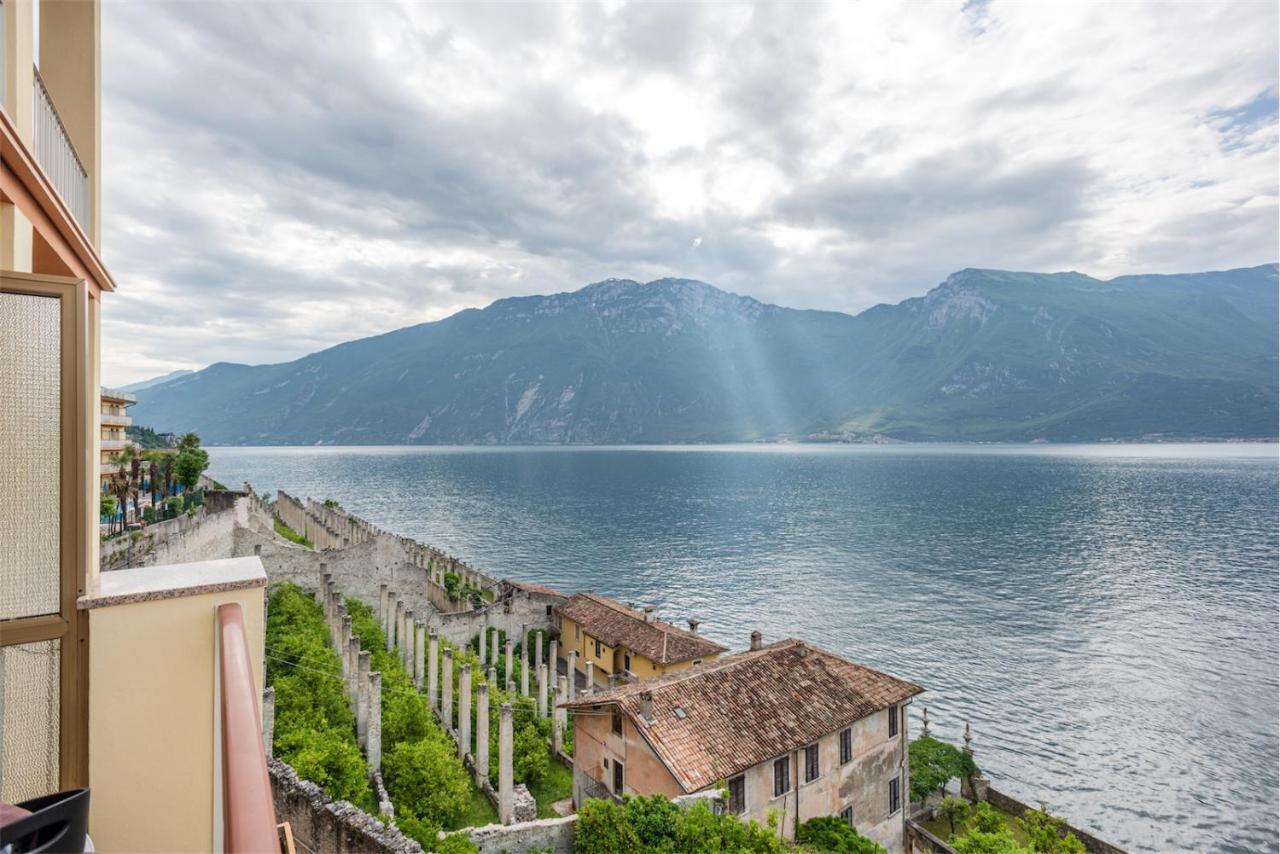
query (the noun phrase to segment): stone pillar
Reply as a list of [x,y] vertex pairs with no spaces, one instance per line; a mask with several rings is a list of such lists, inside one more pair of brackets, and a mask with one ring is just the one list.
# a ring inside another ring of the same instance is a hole
[[505,645],[504,667],[505,679],[509,684],[514,678],[513,664],[514,662],[514,644],[512,640],[508,639]]
[[511,824],[513,819],[513,711],[510,703],[502,703],[500,710],[499,735],[499,785],[498,789],[499,801],[499,819],[502,824]]
[[328,593],[329,587],[332,577],[330,573],[324,571],[325,564],[321,564],[321,582],[316,597],[316,601],[324,606],[327,614],[328,602]]
[[527,641],[522,644],[521,659],[520,687],[521,695],[525,697],[529,697],[529,680],[531,661]]
[[489,663],[495,666],[498,660],[500,640],[500,632],[498,628],[493,628],[491,636],[490,655]]
[[349,637],[348,645],[349,671],[347,679],[348,695],[349,700],[354,710],[358,706],[359,690],[358,672],[359,666],[359,660],[362,653],[358,638],[353,635]]
[[439,660],[439,642],[436,630],[432,629],[429,635],[427,686],[430,708],[438,712],[439,708],[438,688]]
[[388,586],[384,583],[379,585],[379,603],[378,618],[385,632],[388,590]]
[[381,752],[381,672],[371,672],[369,684],[369,713],[368,717],[366,755],[369,768],[375,771],[380,770]]
[[357,700],[357,733],[358,743],[363,750],[367,748],[368,725],[369,717],[369,680],[371,663],[371,652],[361,650],[358,655],[357,676],[358,693]]
[[564,701],[567,690],[567,676],[558,676],[557,681],[557,694],[555,706],[552,711],[553,733],[553,752],[557,755],[563,751],[563,727],[565,711],[559,704]]
[[474,757],[478,781],[486,779],[489,773],[489,741],[490,737],[489,720],[489,685],[482,684],[477,687],[476,700],[477,704],[476,715],[476,724]]
[[585,665],[586,694],[593,695],[595,691],[594,676],[594,663],[588,659]]
[[269,759],[272,754],[273,743],[274,721],[275,692],[274,687],[268,687],[263,690],[262,703],[262,713],[263,743],[266,755]]
[[549,649],[547,662],[548,670],[552,680],[553,686],[555,678],[558,673],[558,667],[559,649],[557,640],[553,639],[549,643]]
[[391,654],[395,645],[394,629],[395,625],[395,595],[393,591],[388,591],[388,596],[386,620],[383,627],[386,641],[386,652]]
[[403,652],[404,642],[402,629],[404,612],[404,601],[397,596],[394,604],[392,634],[394,639],[393,643],[393,647],[399,651],[399,657],[403,662]]
[[496,667],[490,666],[487,671],[487,682],[493,685],[495,689],[498,687]]
[[572,699],[576,694],[576,684],[577,660],[578,654],[576,650],[571,650],[568,654],[567,661],[568,692],[565,699]]
[[482,625],[478,637],[478,655],[480,663],[483,665],[486,659],[486,637],[488,629]]
[[535,669],[540,668],[543,662],[543,632],[539,630],[536,634],[535,651],[535,659],[534,663]]
[[470,747],[471,739],[471,669],[469,664],[463,664],[460,670],[459,683],[459,699],[458,738],[457,743],[459,758],[466,756]]
[[453,649],[445,648],[443,655],[443,663],[441,677],[442,694],[441,705],[441,719],[445,725],[446,731],[453,731]]
[[400,625],[397,630],[397,639],[400,651],[400,659],[409,678],[413,678],[413,657],[414,653],[412,631],[412,611],[405,602],[401,615]]
[[422,622],[415,622],[415,652],[414,683],[417,690],[422,691],[424,686],[425,664],[425,627]]
[[547,666],[543,664],[538,666],[537,682],[538,696],[538,713],[540,717],[547,717]]

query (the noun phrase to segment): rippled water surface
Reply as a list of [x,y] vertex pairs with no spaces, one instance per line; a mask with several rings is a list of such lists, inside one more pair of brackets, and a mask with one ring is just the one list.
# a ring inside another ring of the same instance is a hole
[[1040,800],[1103,837],[1134,850],[1263,851],[1277,849],[1278,684],[1277,459],[1275,446],[947,447],[778,447],[574,449],[380,448],[211,448],[213,475],[222,481],[337,500],[384,527],[442,547],[493,573],[654,604],[666,619],[702,618],[704,632],[739,649],[757,627],[770,639],[796,635],[920,683],[928,689],[913,711],[926,704],[941,736],[958,740],[966,720],[974,727],[976,758],[999,787],[1030,802]]

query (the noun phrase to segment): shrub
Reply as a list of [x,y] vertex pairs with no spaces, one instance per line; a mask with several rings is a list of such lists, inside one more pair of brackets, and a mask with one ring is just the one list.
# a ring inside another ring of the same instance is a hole
[[1038,810],[1027,810],[1022,818],[1017,819],[1018,824],[1027,837],[1029,850],[1038,854],[1084,854],[1085,850],[1083,843],[1073,834],[1065,831],[1063,820],[1051,815],[1043,807]]
[[640,848],[639,838],[629,822],[623,807],[610,800],[592,799],[583,804],[579,811],[575,835],[575,851],[579,854],[628,854]]
[[1006,826],[997,831],[987,832],[972,830],[960,837],[951,840],[949,844],[959,854],[1025,854],[1026,849],[1018,844],[1011,831]]
[[766,828],[753,821],[743,823],[735,815],[717,815],[704,800],[683,811],[659,794],[649,798],[625,798],[622,806],[610,800],[589,800],[580,809],[576,832],[575,850],[581,854],[619,854],[638,850],[663,854],[708,854],[712,852],[741,852],[745,854],[780,854],[783,848],[772,827]]
[[406,814],[437,829],[457,826],[467,813],[470,802],[470,786],[465,774],[458,774],[460,767],[451,743],[441,734],[436,736],[401,742],[392,747],[383,760],[384,783],[397,808],[397,819]]
[[938,808],[938,814],[947,821],[950,835],[955,836],[957,823],[963,824],[970,811],[970,803],[964,799],[951,796],[947,796],[941,802]]
[[971,821],[972,828],[985,833],[992,833],[997,832],[1006,826],[1005,822],[997,811],[987,801],[980,801],[974,808]]
[[813,818],[801,824],[796,833],[796,842],[803,845],[809,845],[820,851],[836,854],[884,854],[884,849],[873,841],[860,835],[855,829],[839,818],[831,816]]

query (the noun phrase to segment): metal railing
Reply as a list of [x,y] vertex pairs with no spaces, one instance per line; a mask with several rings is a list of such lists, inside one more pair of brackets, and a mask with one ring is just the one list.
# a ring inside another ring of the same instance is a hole
[[221,756],[221,813],[223,850],[229,854],[257,854],[280,851],[281,847],[266,760],[258,701],[242,610],[239,603],[226,603],[217,608],[219,680],[218,702]]
[[33,127],[35,156],[41,167],[83,231],[88,235],[90,228],[90,193],[88,176],[73,146],[38,70],[33,68]]

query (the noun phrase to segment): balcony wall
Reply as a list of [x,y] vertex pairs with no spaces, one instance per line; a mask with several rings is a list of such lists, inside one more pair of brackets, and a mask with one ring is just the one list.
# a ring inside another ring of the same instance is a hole
[[92,790],[90,832],[98,851],[212,851],[219,846],[221,819],[220,754],[215,682],[218,678],[217,613],[220,605],[240,603],[252,666],[254,698],[260,698],[263,683],[264,603],[266,576],[259,559],[252,557],[104,572],[96,585],[78,604],[89,612],[89,783]]

